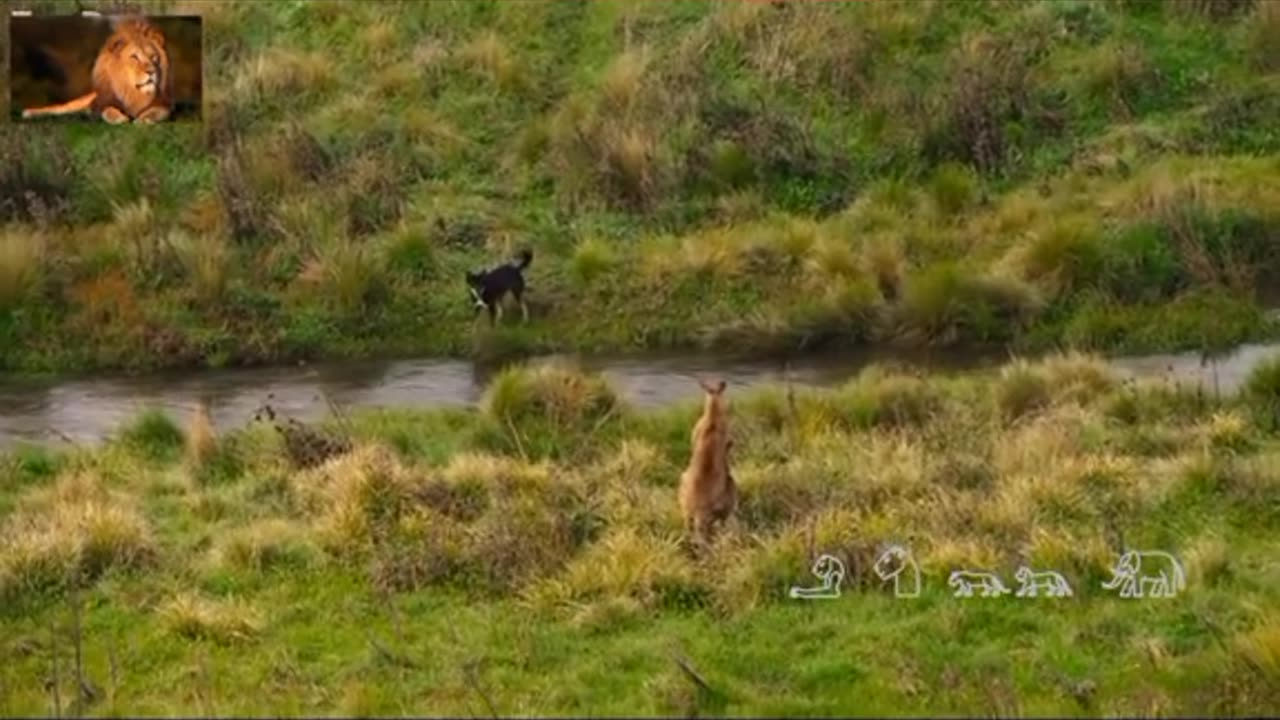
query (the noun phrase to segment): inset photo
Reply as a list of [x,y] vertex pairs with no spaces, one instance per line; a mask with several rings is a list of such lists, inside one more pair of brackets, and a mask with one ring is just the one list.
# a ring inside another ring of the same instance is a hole
[[200,121],[202,104],[202,28],[200,16],[77,15],[46,16],[14,14],[10,19],[10,65],[11,117],[18,122],[87,122],[116,124]]

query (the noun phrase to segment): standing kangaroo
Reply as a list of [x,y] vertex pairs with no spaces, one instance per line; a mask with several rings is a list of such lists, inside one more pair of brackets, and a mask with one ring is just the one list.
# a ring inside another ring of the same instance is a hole
[[737,502],[737,489],[729,470],[728,453],[731,446],[728,430],[728,405],[724,393],[727,384],[722,380],[714,385],[699,381],[705,393],[703,411],[692,431],[692,453],[690,463],[682,475],[679,490],[679,502],[687,534],[691,534],[702,543],[709,541],[715,525],[724,521],[735,509]]

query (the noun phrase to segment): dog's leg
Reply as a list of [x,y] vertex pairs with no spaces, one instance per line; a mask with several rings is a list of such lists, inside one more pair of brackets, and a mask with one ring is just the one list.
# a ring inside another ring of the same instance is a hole
[[501,301],[495,301],[493,306],[496,310],[497,319],[500,323],[503,315],[503,306]]
[[522,321],[527,324],[529,316],[527,305],[523,297],[522,291],[518,289],[514,294],[520,306],[522,314]]

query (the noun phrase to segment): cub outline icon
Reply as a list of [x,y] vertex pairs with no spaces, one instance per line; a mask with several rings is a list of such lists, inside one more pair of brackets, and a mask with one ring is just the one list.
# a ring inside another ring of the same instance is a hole
[[827,554],[822,554],[816,560],[810,572],[822,580],[822,586],[806,588],[795,586],[790,588],[789,597],[793,599],[832,599],[840,597],[840,586],[846,574],[844,564],[835,556]]
[[1073,597],[1073,592],[1067,580],[1059,573],[1053,570],[1035,571],[1025,565],[1018,568],[1015,574],[1020,586],[1016,593],[1016,597],[1046,597],[1050,598]]
[[975,597],[975,589],[978,597],[987,598],[999,597],[1012,592],[996,574],[983,571],[955,570],[949,575],[948,586],[954,589],[953,597],[963,598]]

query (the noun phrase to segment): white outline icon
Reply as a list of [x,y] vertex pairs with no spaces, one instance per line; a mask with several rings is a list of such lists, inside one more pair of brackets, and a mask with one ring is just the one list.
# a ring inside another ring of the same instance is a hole
[[814,588],[806,588],[795,586],[790,588],[789,597],[793,599],[832,599],[840,597],[840,586],[845,576],[845,567],[839,559],[831,555],[825,554],[819,556],[812,567],[811,572],[822,580],[822,586]]
[[1104,589],[1113,590],[1119,587],[1119,596],[1123,598],[1173,598],[1186,587],[1185,572],[1177,559],[1170,554],[1162,551],[1134,551],[1130,550],[1121,555],[1112,569],[1113,578],[1101,584]]
[[[895,544],[889,546],[878,558],[873,567],[875,574],[881,579],[882,583],[893,579],[895,598],[914,598],[920,596],[921,586],[921,577],[919,568],[910,550],[900,545]],[[909,588],[904,587],[902,575],[910,570]]]
[[1064,577],[1058,572],[1050,570],[1036,572],[1025,566],[1020,566],[1014,575],[1020,584],[1016,597],[1037,597],[1042,596],[1052,598],[1069,597],[1073,596],[1073,591]]
[[999,597],[1012,592],[996,574],[987,572],[962,570],[956,570],[951,573],[948,580],[948,586],[955,588],[954,597],[973,597],[975,588],[980,590],[978,596],[984,598]]

